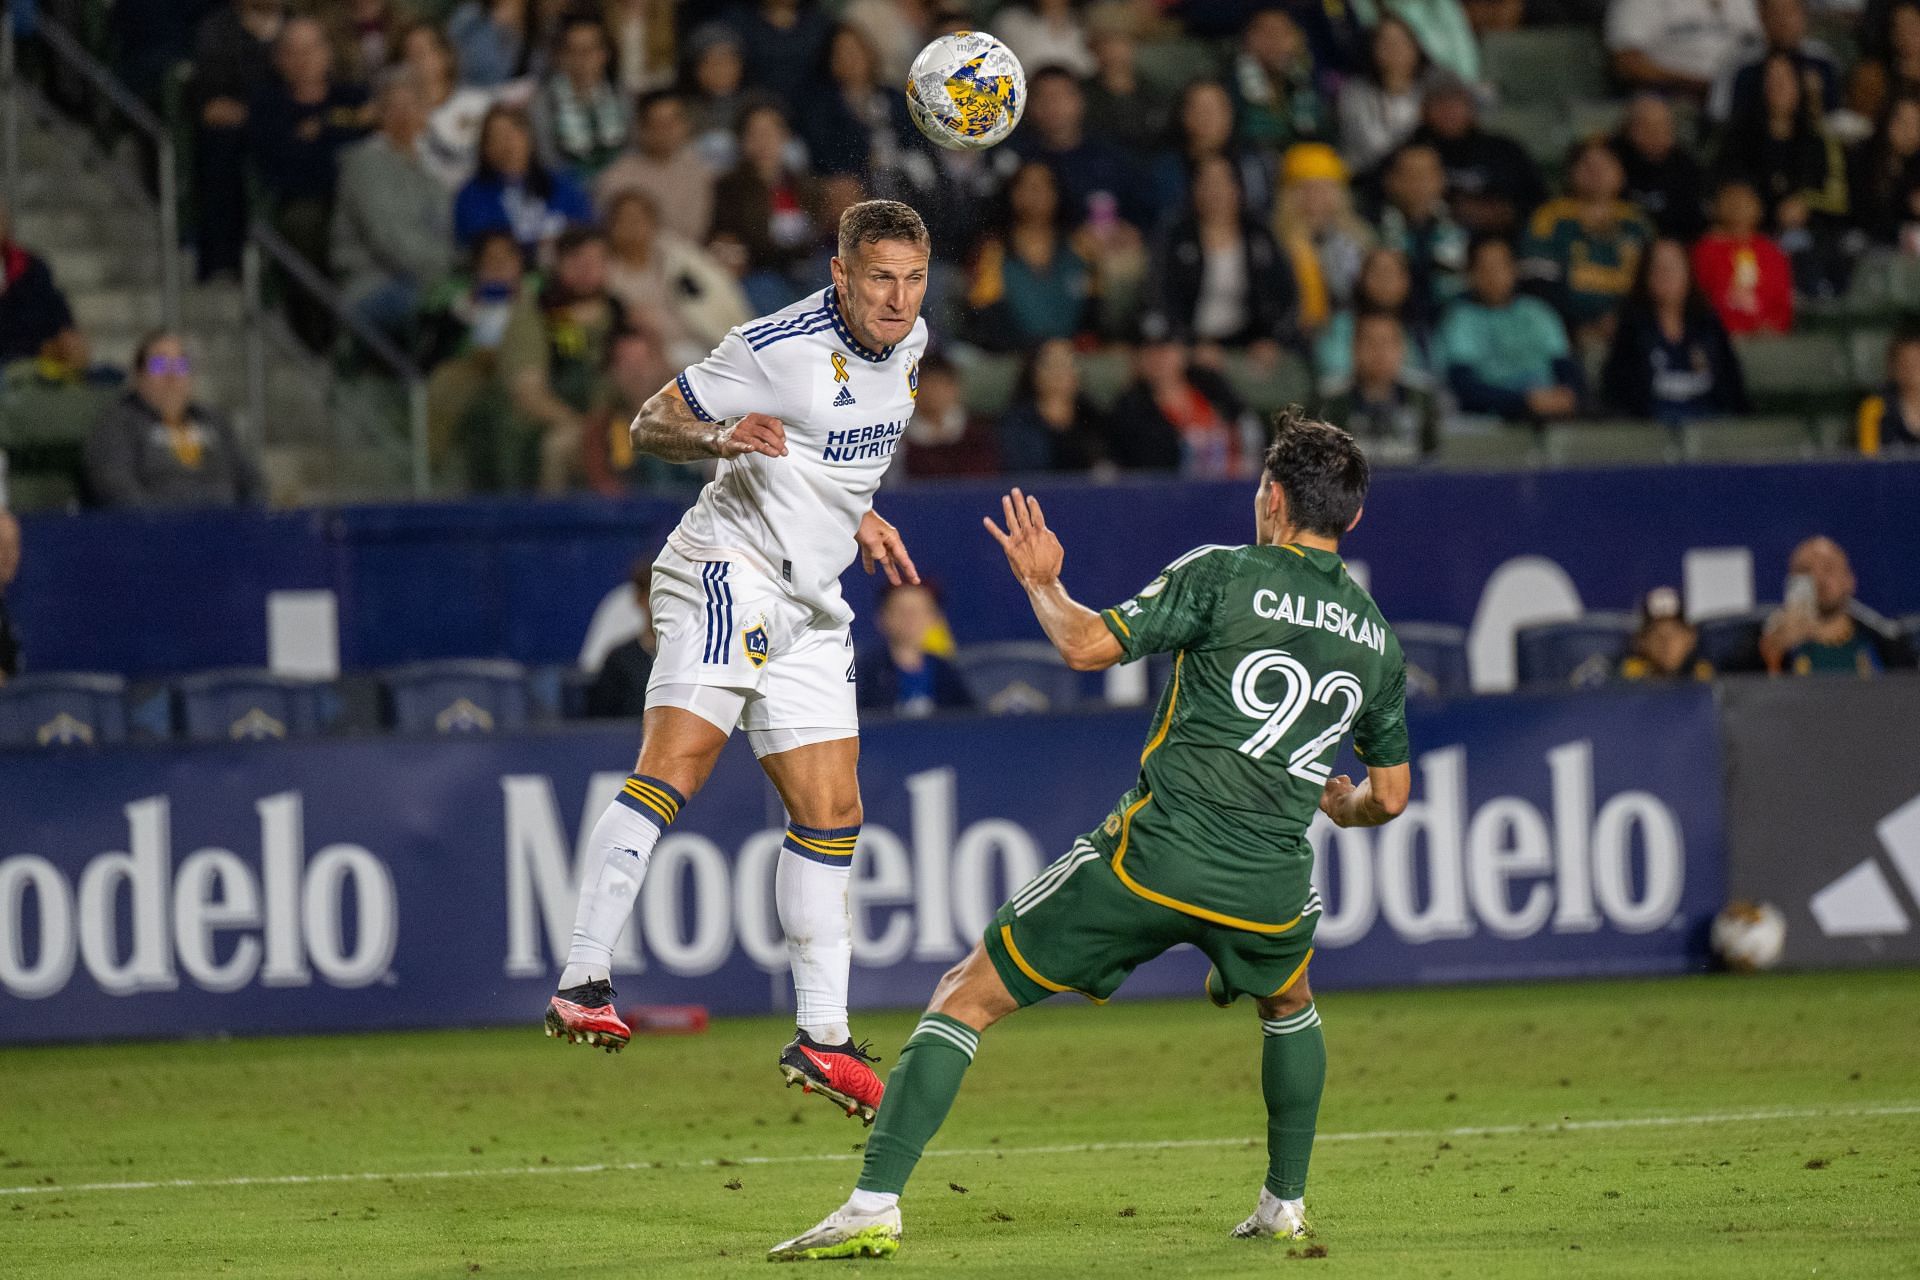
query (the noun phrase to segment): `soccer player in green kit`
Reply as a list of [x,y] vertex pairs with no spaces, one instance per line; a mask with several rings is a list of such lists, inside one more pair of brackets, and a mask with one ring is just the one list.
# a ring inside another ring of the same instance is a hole
[[[1269,1168],[1254,1213],[1231,1232],[1241,1238],[1306,1235],[1303,1195],[1326,1061],[1320,1021],[1306,976],[1321,905],[1311,883],[1313,853],[1304,833],[1317,807],[1340,826],[1379,825],[1403,811],[1411,788],[1401,648],[1373,601],[1348,575],[1336,546],[1359,519],[1370,477],[1366,458],[1348,434],[1290,410],[1279,417],[1256,498],[1256,545],[1201,547],[1175,561],[1131,600],[1098,614],[1073,600],[1059,580],[1064,554],[1037,501],[1015,489],[1003,502],[1006,529],[987,520],[1048,637],[1076,670],[1096,670],[1164,651],[1176,654],[1174,671],[1144,748],[1139,780],[1098,827],[1002,905],[978,946],[943,978],[890,1076],[856,1189],[843,1206],[812,1230],[772,1249],[775,1261],[893,1255],[901,1239],[900,1193],[956,1096],[984,1029],[1020,1008],[1064,991],[1104,1002],[1138,965],[1181,943],[1192,943],[1212,960],[1206,994],[1221,1007],[1252,996],[1262,1027],[1262,1085],[1268,1109]],[[1328,765],[1349,730],[1368,772],[1358,786]]]

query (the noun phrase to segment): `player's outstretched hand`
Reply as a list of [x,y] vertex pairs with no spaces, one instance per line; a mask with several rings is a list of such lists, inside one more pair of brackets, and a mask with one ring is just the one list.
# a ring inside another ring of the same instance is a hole
[[782,457],[788,453],[783,423],[777,417],[753,412],[744,416],[730,429],[720,437],[718,456],[725,458],[737,457],[749,453],[759,453],[769,457]]
[[1338,826],[1346,826],[1345,801],[1357,788],[1348,775],[1334,775],[1325,783],[1318,807]]
[[883,568],[891,585],[919,584],[920,578],[896,528],[869,509],[855,535],[865,571],[871,576],[877,567]]
[[1001,546],[1016,577],[1025,586],[1041,585],[1058,579],[1064,560],[1064,549],[1055,534],[1047,527],[1042,509],[1038,501],[1016,488],[1002,499],[1007,528],[1004,532],[990,517],[983,517],[983,525]]

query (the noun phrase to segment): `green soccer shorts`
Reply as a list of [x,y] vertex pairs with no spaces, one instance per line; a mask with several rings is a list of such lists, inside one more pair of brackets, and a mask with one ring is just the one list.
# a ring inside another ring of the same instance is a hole
[[1295,924],[1281,932],[1257,932],[1216,924],[1139,897],[1123,884],[1103,855],[1084,839],[1019,890],[999,909],[983,936],[984,947],[1006,987],[1022,1007],[1062,992],[1072,992],[1104,1004],[1137,966],[1182,943],[1192,943],[1212,961],[1214,971],[1207,983],[1207,996],[1222,1008],[1240,996],[1268,997],[1280,994],[1305,973],[1320,912],[1319,895],[1313,895]]

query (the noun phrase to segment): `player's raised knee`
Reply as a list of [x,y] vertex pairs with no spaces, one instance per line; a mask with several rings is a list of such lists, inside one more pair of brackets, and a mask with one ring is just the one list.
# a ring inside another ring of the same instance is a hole
[[1304,1009],[1313,1002],[1313,996],[1306,974],[1302,973],[1298,979],[1283,991],[1261,999],[1257,1003],[1258,1015],[1264,1020],[1275,1020],[1287,1017]]

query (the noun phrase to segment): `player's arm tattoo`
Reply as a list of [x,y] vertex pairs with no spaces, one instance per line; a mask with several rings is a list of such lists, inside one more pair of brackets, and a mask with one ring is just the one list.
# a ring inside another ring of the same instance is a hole
[[630,433],[634,450],[676,463],[693,462],[719,456],[725,431],[717,424],[702,421],[693,411],[674,384],[670,383],[646,402],[631,424]]

